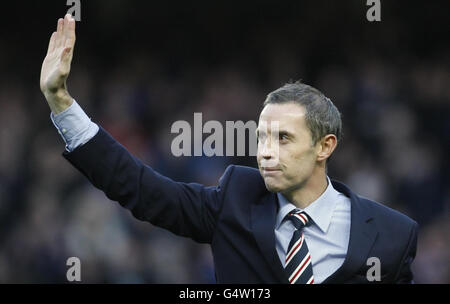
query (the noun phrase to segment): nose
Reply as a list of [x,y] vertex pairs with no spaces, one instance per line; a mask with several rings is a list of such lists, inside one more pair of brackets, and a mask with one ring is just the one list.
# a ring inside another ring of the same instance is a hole
[[261,167],[274,167],[278,165],[279,153],[279,151],[278,142],[270,140],[266,140],[264,143],[260,143],[258,146],[258,153]]
[[274,157],[274,152],[273,145],[272,145],[266,141],[266,143],[262,144],[261,145],[260,154],[263,159],[268,160]]

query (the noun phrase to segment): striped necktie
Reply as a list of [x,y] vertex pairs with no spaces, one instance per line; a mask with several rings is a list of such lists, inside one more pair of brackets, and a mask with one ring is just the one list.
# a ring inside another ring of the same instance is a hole
[[302,228],[308,224],[309,218],[307,214],[296,209],[291,212],[287,215],[287,219],[292,221],[296,229],[293,234],[293,236],[288,247],[285,263],[285,270],[288,276],[290,284],[313,284],[314,280],[310,255],[309,250],[302,232]]

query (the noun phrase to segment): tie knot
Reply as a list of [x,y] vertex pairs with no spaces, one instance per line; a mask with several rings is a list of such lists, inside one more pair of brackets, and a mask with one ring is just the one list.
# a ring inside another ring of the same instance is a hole
[[291,220],[298,231],[304,227],[308,224],[309,220],[309,219],[308,215],[304,212],[299,210],[293,210],[288,214],[287,218]]

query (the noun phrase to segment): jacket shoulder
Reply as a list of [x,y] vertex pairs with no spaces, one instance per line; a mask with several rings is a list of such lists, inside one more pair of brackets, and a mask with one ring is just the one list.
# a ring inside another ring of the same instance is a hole
[[221,179],[220,184],[227,183],[227,188],[237,194],[243,194],[244,196],[248,196],[250,192],[255,195],[260,195],[267,192],[264,181],[260,174],[258,169],[251,167],[236,165],[229,165],[226,169],[224,174]]
[[374,219],[380,229],[395,234],[400,234],[402,235],[410,233],[417,227],[417,223],[412,219],[406,215],[400,212],[378,202],[376,202],[353,192],[348,186],[336,180],[331,180],[335,189],[347,196],[356,203],[355,207],[360,207],[366,217]]
[[370,214],[375,220],[378,224],[383,226],[388,230],[398,233],[405,233],[407,234],[411,233],[411,229],[418,227],[418,223],[408,216],[396,210],[378,202],[369,199],[358,195],[360,202],[366,205],[370,211]]

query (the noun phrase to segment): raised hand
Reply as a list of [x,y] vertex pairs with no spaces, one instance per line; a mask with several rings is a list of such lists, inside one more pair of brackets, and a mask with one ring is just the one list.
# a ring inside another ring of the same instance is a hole
[[64,19],[60,18],[57,25],[57,31],[52,34],[49,44],[47,54],[42,65],[40,81],[40,87],[42,92],[46,98],[49,105],[53,113],[57,114],[63,111],[72,104],[72,99],[67,90],[66,81],[70,72],[71,64],[76,37],[75,36],[75,19],[69,14],[67,14]]

